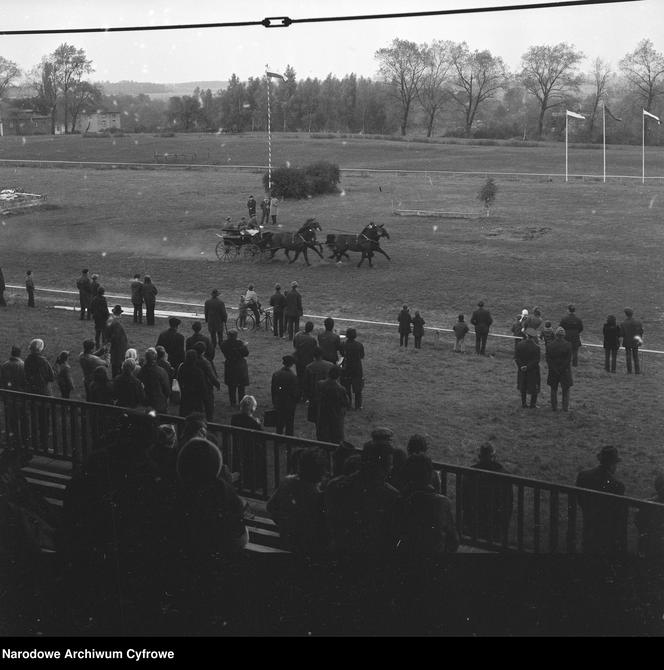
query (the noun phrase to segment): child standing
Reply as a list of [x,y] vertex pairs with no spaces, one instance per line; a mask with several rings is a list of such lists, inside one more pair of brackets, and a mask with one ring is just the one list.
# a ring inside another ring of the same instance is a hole
[[28,307],[35,307],[34,296],[34,292],[35,288],[31,270],[28,270],[26,273],[25,285],[28,296]]
[[73,384],[71,367],[68,361],[69,355],[69,351],[62,351],[56,359],[55,366],[56,380],[63,398],[69,398],[70,394],[73,389]]
[[469,330],[467,323],[465,322],[463,314],[458,314],[458,321],[454,324],[453,329],[456,339],[454,348],[454,352],[465,353],[465,337]]
[[414,316],[412,320],[413,327],[414,345],[416,349],[420,349],[422,337],[424,333],[424,326],[425,322],[423,318],[421,317],[420,312],[416,310]]

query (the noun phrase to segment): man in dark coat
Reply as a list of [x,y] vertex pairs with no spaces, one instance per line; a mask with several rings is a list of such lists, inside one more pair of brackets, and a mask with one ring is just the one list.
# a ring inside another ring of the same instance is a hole
[[[12,346],[9,359],[0,365],[0,388],[16,391],[25,392],[27,384],[25,375],[24,362],[21,358],[21,349],[17,346]],[[13,436],[17,441],[26,442],[28,438],[28,416],[25,410],[23,400],[19,398],[13,398],[4,403],[4,407],[8,437]]]
[[[44,395],[51,396],[50,385],[55,379],[55,374],[49,362],[43,354],[44,342],[40,339],[33,339],[29,346],[30,352],[24,362],[24,369],[26,384],[25,390],[27,393]],[[37,422],[35,428],[38,433],[37,442],[44,450],[48,445],[50,411],[48,405],[41,405],[36,408]]]
[[185,350],[194,349],[196,343],[201,342],[205,343],[205,357],[211,361],[214,356],[211,339],[201,333],[202,327],[200,322],[196,321],[191,326],[193,333],[190,337],[186,339]]
[[286,326],[289,340],[293,340],[294,336],[299,330],[299,322],[300,318],[303,314],[302,299],[301,294],[297,291],[298,285],[296,280],[291,283],[291,290],[285,295],[286,303],[284,313]]
[[155,316],[156,296],[158,292],[157,288],[152,281],[150,275],[145,275],[142,290],[142,296],[146,309],[146,321],[147,325],[155,325]]
[[95,330],[95,346],[99,349],[104,331],[110,314],[105,293],[104,287],[99,287],[96,294],[92,299],[90,305],[90,310],[93,319]]
[[307,420],[316,424],[318,413],[317,383],[326,379],[329,371],[334,365],[328,361],[323,359],[323,353],[319,346],[314,350],[314,359],[310,364],[306,366],[304,378],[304,387],[302,390],[302,395],[308,404],[307,411]]
[[294,435],[294,416],[299,394],[297,377],[292,368],[295,363],[295,359],[292,355],[287,355],[282,358],[283,367],[272,375],[271,388],[272,404],[277,413],[276,422],[276,432],[279,434]]
[[109,344],[112,378],[120,374],[128,346],[128,339],[125,331],[120,321],[120,316],[123,312],[121,305],[115,305],[112,311],[112,315],[107,322],[104,334],[104,342]]
[[99,279],[99,275],[97,274],[92,274],[91,279],[91,301],[97,294],[98,290],[100,287]]
[[345,440],[344,429],[344,424],[346,412],[350,405],[350,401],[346,392],[339,382],[340,370],[336,365],[329,370],[327,379],[317,382],[316,394],[318,409],[316,428],[317,440],[339,444]]
[[110,361],[110,353],[104,348],[95,352],[95,344],[93,340],[85,340],[83,343],[83,351],[79,356],[79,362],[82,370],[84,381],[84,386],[86,393],[86,399],[90,401],[89,391],[92,383],[95,370],[99,367],[108,368]]
[[6,301],[4,295],[5,289],[6,291],[6,286],[5,282],[4,275],[1,268],[0,269],[0,306],[6,306]]
[[176,372],[176,377],[180,386],[181,392],[181,399],[179,412],[180,416],[187,416],[193,412],[198,412],[203,413],[205,409],[205,399],[207,391],[207,387],[204,374],[198,364],[198,353],[194,350],[188,350],[185,357],[185,361]]
[[286,305],[286,298],[282,292],[280,284],[275,284],[275,292],[270,299],[270,305],[273,309],[273,332],[275,337],[284,338],[284,312]]
[[167,413],[168,409],[168,399],[170,395],[171,386],[169,377],[167,373],[161,366],[157,365],[157,353],[155,349],[151,347],[146,350],[145,355],[145,361],[138,373],[138,379],[142,382],[145,393],[145,404],[160,413]]
[[318,344],[323,352],[323,358],[331,363],[336,364],[342,349],[340,336],[334,330],[334,321],[331,317],[327,317],[324,321],[324,331],[318,335]]
[[314,361],[314,352],[318,346],[317,341],[313,333],[314,323],[308,320],[305,325],[304,331],[300,331],[294,336],[293,341],[294,352],[293,355],[296,361],[296,372],[298,379],[298,386],[301,392],[303,392],[304,384],[305,367]]
[[572,353],[572,346],[565,338],[565,331],[562,327],[558,327],[555,334],[555,338],[549,345],[546,350],[546,359],[548,367],[548,372],[547,383],[551,388],[551,406],[553,411],[557,411],[558,402],[557,393],[559,384],[562,389],[562,407],[563,411],[568,411],[569,407],[570,389],[573,384],[571,367]]
[[143,315],[143,283],[140,279],[140,275],[136,273],[130,285],[131,291],[131,299],[133,307],[133,323],[142,323]]
[[575,305],[568,305],[568,314],[562,318],[559,325],[565,330],[565,339],[571,344],[572,350],[572,367],[578,366],[578,351],[581,345],[580,335],[583,330],[583,325],[582,321],[575,313]]
[[35,307],[35,302],[34,298],[35,286],[33,275],[31,270],[27,270],[26,274],[25,283],[26,289],[28,296],[28,307]]
[[623,339],[623,343],[626,353],[626,361],[627,373],[631,375],[632,369],[632,358],[634,363],[634,374],[640,374],[640,363],[638,351],[639,347],[642,343],[643,327],[640,320],[633,318],[633,310],[627,307],[624,311],[626,317],[620,326],[620,335]]
[[221,347],[224,331],[227,321],[227,313],[224,302],[219,297],[219,292],[216,288],[211,291],[211,297],[204,302],[204,315],[208,328],[212,345],[212,356],[213,358],[217,344]]
[[92,296],[92,283],[88,273],[89,273],[88,269],[83,269],[81,275],[76,283],[79,292],[80,312],[80,320],[84,320],[87,312],[87,319],[91,318],[89,309]]
[[363,344],[357,341],[357,333],[355,328],[348,328],[346,332],[346,340],[343,346],[342,353],[344,357],[342,365],[342,382],[351,401],[354,394],[354,406],[355,410],[361,410],[363,401],[362,393],[364,384],[363,375],[363,366],[362,361],[364,357],[364,349]]
[[225,358],[224,367],[224,382],[228,388],[230,405],[233,406],[237,405],[245,394],[245,388],[249,383],[248,367],[246,359],[249,353],[246,343],[238,339],[238,333],[235,329],[228,331],[228,336],[226,340],[222,342],[220,349]]
[[250,220],[251,219],[256,217],[256,208],[257,204],[255,199],[253,195],[250,195],[247,202],[247,206],[249,215]]
[[163,346],[167,353],[169,362],[176,370],[184,360],[185,354],[185,340],[184,335],[176,331],[181,323],[180,319],[176,317],[170,317],[168,321],[169,325],[168,329],[160,333],[157,341],[156,346]]
[[522,407],[527,408],[527,394],[531,395],[529,408],[533,409],[537,407],[537,398],[540,388],[540,362],[541,354],[539,346],[537,345],[538,333],[530,328],[525,332],[526,338],[517,344],[515,352],[515,361],[518,369],[517,386],[521,394]]
[[[579,495],[579,503],[583,511],[583,551],[588,554],[607,555],[622,553],[625,549],[626,527],[626,508],[610,498],[588,495]],[[614,477],[619,460],[617,449],[613,446],[604,446],[597,455],[600,465],[593,469],[579,472],[576,482],[577,487],[595,490],[622,496],[625,492],[625,485]]]
[[194,344],[193,348],[198,354],[197,364],[204,375],[206,386],[206,394],[204,399],[206,419],[210,422],[214,420],[214,389],[220,389],[220,384],[215,370],[210,361],[205,357],[206,351],[206,344],[203,342],[198,342]]
[[400,337],[400,346],[408,347],[408,339],[411,332],[411,327],[412,319],[407,305],[403,305],[402,309],[399,313],[397,319],[399,325],[398,330]]
[[486,344],[490,327],[493,321],[490,312],[484,308],[484,302],[480,300],[477,304],[477,308],[472,314],[470,322],[475,328],[475,347],[477,355],[485,355]]

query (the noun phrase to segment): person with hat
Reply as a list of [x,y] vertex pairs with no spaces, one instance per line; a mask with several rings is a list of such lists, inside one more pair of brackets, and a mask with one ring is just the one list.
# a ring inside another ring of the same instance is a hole
[[[206,357],[206,346],[204,342],[196,342],[193,348],[198,354],[197,364],[203,373],[205,378],[206,392],[204,398],[204,402],[206,418],[210,422],[214,420],[214,389],[220,390],[220,383],[217,376],[216,371],[212,363]],[[238,394],[238,398],[242,397]]]
[[55,361],[54,368],[55,378],[63,398],[69,398],[74,386],[73,382],[71,366],[69,363],[69,353],[71,352],[65,350],[60,352]]
[[342,346],[342,353],[343,359],[341,365],[342,371],[341,382],[345,388],[350,400],[354,402],[354,410],[361,410],[363,405],[363,388],[364,384],[363,369],[363,361],[365,353],[363,344],[357,340],[357,330],[351,327],[346,330],[346,339]]
[[257,204],[255,199],[253,195],[250,195],[247,202],[247,206],[248,210],[249,218],[252,219],[256,217],[256,210]]
[[294,336],[299,330],[299,322],[300,318],[303,314],[302,297],[298,290],[298,282],[294,280],[291,284],[291,290],[285,295],[286,303],[284,311],[285,321],[289,340],[293,340]]
[[104,343],[109,345],[112,378],[120,374],[125,357],[125,353],[128,347],[128,339],[125,331],[120,321],[120,317],[123,312],[121,305],[115,305],[112,310],[112,314],[107,321],[103,337]]
[[281,291],[281,285],[277,283],[275,286],[275,292],[270,298],[270,305],[273,309],[273,331],[274,337],[279,337],[283,339],[284,335],[284,311],[287,303],[285,295]]
[[216,288],[211,291],[211,297],[206,300],[204,304],[204,317],[207,324],[212,346],[212,358],[214,358],[217,343],[220,347],[223,340],[223,334],[226,327],[228,317],[224,302],[218,297],[220,292]]
[[486,345],[490,327],[493,322],[490,312],[484,306],[484,301],[480,300],[477,304],[477,309],[472,313],[470,323],[475,327],[475,350],[477,355],[485,355]]
[[411,332],[411,326],[412,320],[408,306],[404,304],[397,317],[398,325],[399,323],[398,330],[400,337],[400,347],[408,347],[408,339]]
[[529,407],[533,409],[537,408],[537,398],[540,388],[540,364],[541,354],[540,349],[537,343],[539,336],[538,332],[532,329],[527,329],[524,333],[526,337],[517,344],[515,350],[515,361],[518,369],[517,378],[517,387],[521,393],[522,407],[527,408],[527,394],[531,394]]
[[517,315],[511,327],[511,331],[515,337],[515,354],[516,352],[516,347],[521,341],[525,339],[524,328],[524,324],[527,319],[528,315],[528,311],[525,307],[521,312],[521,313]]
[[603,346],[605,354],[605,372],[616,373],[617,355],[620,345],[620,327],[617,323],[615,315],[608,315],[606,322],[603,326]]
[[261,209],[262,215],[260,225],[262,226],[265,224],[269,223],[270,202],[270,198],[266,195],[261,202]]
[[304,377],[304,385],[301,391],[303,397],[307,404],[307,420],[313,423],[317,423],[318,410],[317,383],[326,379],[329,371],[335,365],[323,357],[323,350],[319,347],[314,348],[314,360],[306,366]]
[[146,310],[146,324],[150,326],[155,326],[155,316],[156,296],[158,292],[157,288],[152,281],[150,275],[145,275],[142,290],[142,298],[145,304]]
[[546,360],[548,367],[547,383],[551,388],[551,405],[553,412],[557,411],[558,403],[557,393],[559,384],[562,389],[562,410],[566,412],[569,408],[570,389],[573,384],[571,367],[572,355],[572,345],[565,338],[565,331],[563,327],[558,327],[555,332],[555,339],[550,343],[546,349]]
[[169,328],[161,332],[157,339],[156,346],[163,346],[167,353],[169,361],[175,370],[184,362],[185,354],[185,338],[183,334],[179,333],[177,329],[182,324],[179,318],[173,316],[168,319]]
[[133,307],[133,323],[142,323],[143,317],[143,283],[140,279],[140,274],[135,274],[130,284],[131,295],[131,299]]
[[296,361],[296,372],[298,379],[298,386],[302,395],[304,392],[304,380],[306,367],[314,361],[314,353],[318,346],[317,340],[313,333],[314,325],[312,321],[307,321],[303,330],[298,332],[293,339],[293,355]]
[[193,349],[198,342],[203,342],[205,345],[205,356],[209,361],[213,361],[214,355],[211,340],[210,338],[202,334],[202,324],[196,320],[191,326],[193,333],[190,337],[186,339],[185,346],[185,350]]
[[626,354],[626,365],[628,374],[632,374],[632,359],[634,364],[634,374],[640,374],[640,363],[638,350],[640,345],[642,344],[643,328],[641,321],[633,317],[633,311],[630,307],[624,310],[625,318],[620,325],[620,335],[623,340],[623,344]]
[[276,411],[276,432],[279,434],[294,435],[294,419],[295,411],[299,397],[299,392],[297,376],[292,369],[296,362],[294,357],[289,354],[282,357],[283,367],[272,375],[271,384],[271,394],[273,407]]
[[86,339],[83,343],[83,350],[79,355],[79,362],[83,375],[84,386],[86,394],[86,400],[91,401],[89,393],[91,384],[93,380],[94,371],[99,367],[108,368],[110,361],[110,357],[109,353],[105,347],[95,351],[95,342],[90,339]]
[[81,275],[76,283],[77,288],[79,292],[80,314],[80,320],[85,320],[87,315],[87,319],[91,318],[89,309],[92,296],[92,283],[89,275],[89,271],[87,268],[82,270]]
[[34,296],[35,287],[33,275],[32,270],[27,270],[26,274],[25,283],[27,293],[28,297],[28,307],[35,307],[35,303]]
[[91,277],[91,301],[95,297],[100,286],[99,279],[99,274],[93,273]]
[[340,370],[337,366],[332,366],[328,372],[327,378],[316,383],[317,416],[316,427],[316,436],[319,441],[341,444],[345,439],[344,426],[346,411],[350,407],[350,402],[346,392],[339,382]]
[[155,348],[151,347],[146,350],[145,355],[144,362],[137,375],[143,386],[145,393],[145,406],[152,407],[156,412],[164,414],[168,412],[168,402],[171,390],[171,382],[168,374],[162,367],[157,364],[157,353]]
[[238,333],[235,329],[228,331],[228,335],[226,340],[221,343],[220,350],[225,357],[224,368],[224,382],[228,387],[230,406],[236,406],[245,394],[245,387],[249,385],[249,378],[247,360],[249,353],[246,343],[238,339]]
[[565,330],[565,339],[572,345],[572,367],[578,367],[578,351],[581,345],[580,335],[583,330],[583,325],[582,321],[575,313],[575,306],[571,304],[568,307],[568,314],[562,318],[559,325]]
[[[624,552],[626,533],[626,507],[609,498],[590,494],[586,495],[579,493],[578,501],[583,513],[583,553],[599,555],[612,555]],[[625,485],[615,477],[617,465],[621,460],[616,447],[609,445],[601,448],[597,455],[599,465],[592,469],[579,472],[576,481],[576,487],[622,496],[625,492]]]
[[96,294],[92,299],[90,305],[95,331],[95,346],[100,347],[101,342],[106,324],[110,315],[104,288],[100,286],[97,290]]
[[277,221],[279,200],[273,193],[269,203],[269,212],[271,220],[271,224],[277,226]]

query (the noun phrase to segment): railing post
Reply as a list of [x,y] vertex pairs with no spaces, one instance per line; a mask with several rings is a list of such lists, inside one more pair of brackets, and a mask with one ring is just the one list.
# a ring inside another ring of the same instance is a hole
[[557,490],[550,490],[550,510],[549,521],[550,525],[549,532],[549,553],[556,553],[558,549],[558,539],[559,535],[558,531],[559,513],[559,495]]
[[568,494],[567,519],[567,529],[566,550],[568,554],[573,554],[577,553],[576,533],[577,511],[577,505],[576,496],[573,492]]

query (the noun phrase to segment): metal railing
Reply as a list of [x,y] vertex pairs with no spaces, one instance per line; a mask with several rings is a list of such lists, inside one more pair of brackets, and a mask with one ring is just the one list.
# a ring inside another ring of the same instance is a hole
[[[605,493],[524,477],[437,462],[433,465],[440,475],[443,493],[453,502],[457,527],[464,544],[494,551],[542,554],[576,554],[588,549],[587,543],[605,543],[604,550],[632,554],[639,552],[639,534],[635,521],[640,512],[656,519],[664,516],[664,505],[639,499]],[[122,416],[130,410],[119,407],[0,389],[0,444],[52,459],[70,461],[76,469],[96,449],[103,445],[103,439]],[[218,444],[226,464],[237,476],[236,486],[240,495],[266,500],[292,468],[293,452],[299,448],[317,448],[327,453],[330,466],[336,445],[264,431],[256,431],[225,425],[210,423],[207,428]],[[185,418],[163,414],[160,418],[181,428]],[[589,526],[591,516],[596,528]]]

